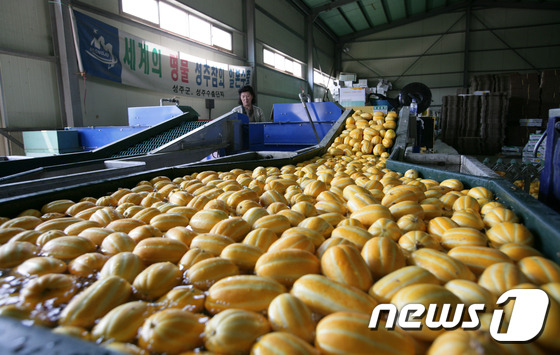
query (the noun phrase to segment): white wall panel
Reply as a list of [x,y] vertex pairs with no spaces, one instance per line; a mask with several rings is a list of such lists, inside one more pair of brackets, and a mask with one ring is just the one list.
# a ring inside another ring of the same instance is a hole
[[305,43],[304,38],[298,33],[294,33],[273,19],[258,11],[256,11],[256,34],[257,40],[262,42],[290,56],[300,60],[305,59]]
[[99,9],[110,12],[115,14],[119,14],[120,9],[119,8],[119,1],[117,0],[82,0],[82,2],[87,3],[87,4]]
[[255,4],[263,9],[263,10],[272,15],[282,23],[293,30],[295,32],[304,37],[305,29],[305,18],[303,14],[294,8],[285,0],[257,0]]
[[[39,0],[23,0],[21,1],[0,1],[0,49],[5,54],[0,54],[0,67],[2,71],[2,89],[4,97],[4,108],[6,127],[10,129],[59,128],[63,126],[60,111],[56,67],[54,63],[53,45],[48,7],[48,2]],[[14,136],[20,137],[20,133],[14,132]]]
[[300,87],[306,87],[307,83],[300,79],[284,74],[272,69],[259,67],[259,72],[257,78],[257,85],[259,92],[257,105],[263,109],[266,117],[270,117],[274,104],[282,103],[299,102],[298,95],[301,91]]
[[[494,72],[525,71],[530,69],[525,61],[514,53],[510,51],[501,50],[499,51],[488,51],[471,53],[471,61],[476,64],[476,69],[472,70],[477,73],[484,72]],[[520,70],[520,68],[525,68],[524,70]]]
[[52,55],[52,43],[48,6],[48,1],[36,0],[4,0],[0,2],[0,48],[40,55]]
[[439,107],[441,107],[442,103],[442,98],[445,96],[456,95],[457,93],[457,89],[455,88],[444,88],[440,89],[436,88],[435,89],[431,89],[432,95],[432,104],[431,106],[439,111]]
[[[86,80],[87,92],[84,109],[87,119],[85,126],[128,126],[128,107],[158,106],[161,98],[171,98],[173,96],[122,85],[98,79]],[[215,108],[212,110],[210,118],[208,109],[205,108],[205,100],[201,99],[193,99],[182,96],[177,96],[181,105],[191,106],[196,111],[200,114],[201,119],[215,118],[231,110],[237,104],[237,100],[215,100]],[[83,91],[83,82],[81,85]]]
[[2,87],[4,95],[7,127],[13,129],[32,129],[37,127],[46,128],[62,128],[63,126],[58,105],[58,95],[54,63],[6,55],[0,55],[0,62],[2,70]]
[[502,49],[507,49],[507,46],[502,42],[495,36],[485,30],[477,30],[470,33],[471,38],[471,42],[470,50],[474,51]]
[[[509,27],[518,28],[537,24],[552,23],[558,23],[558,11],[550,10],[551,11],[534,9],[511,9],[497,8],[495,9],[489,9],[473,11],[474,14],[479,18],[488,26],[492,28],[499,27]],[[473,29],[480,28],[485,28],[473,20]]]
[[409,69],[403,74],[425,74],[442,73],[462,71],[463,69],[463,54],[452,53],[454,54],[443,54],[435,56],[424,56],[418,59],[415,63],[411,63],[406,69]]
[[263,67],[259,67],[259,72],[257,77],[258,83],[257,83],[259,91],[271,96],[277,96],[287,98],[293,98],[299,101],[298,95],[301,91],[300,87],[306,87],[307,85],[305,81],[286,74],[281,73],[275,70]]
[[243,0],[226,0],[228,1],[220,0],[178,0],[183,4],[217,20],[234,28],[239,31],[243,31]]
[[[349,54],[353,57],[360,58],[380,58],[393,57],[416,56],[425,52],[429,49],[427,53],[431,54],[436,53],[446,53],[464,50],[464,33],[450,33],[445,35],[431,35],[415,37],[416,36],[403,37],[395,39],[380,39],[368,42],[349,43],[346,45],[350,50]],[[343,56],[343,60],[351,58]]]
[[314,59],[316,62],[314,67],[318,69],[320,65],[324,72],[327,73],[334,67],[335,63],[334,64],[335,43],[326,35],[321,31],[315,28],[313,32],[314,41],[314,45],[316,49],[316,52],[314,52],[315,57],[319,57]]

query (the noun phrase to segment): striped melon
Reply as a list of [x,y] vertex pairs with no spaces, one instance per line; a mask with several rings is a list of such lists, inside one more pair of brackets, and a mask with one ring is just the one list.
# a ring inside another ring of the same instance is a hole
[[396,331],[391,331],[381,327],[375,330],[368,329],[369,321],[369,315],[353,312],[335,312],[321,319],[317,325],[315,344],[322,354],[391,354],[400,355],[415,354],[414,341],[408,336]]

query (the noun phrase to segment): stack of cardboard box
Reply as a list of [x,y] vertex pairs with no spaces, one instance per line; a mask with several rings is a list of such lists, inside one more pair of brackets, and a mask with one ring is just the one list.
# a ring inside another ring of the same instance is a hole
[[[444,97],[442,101],[442,140],[446,143],[451,145],[463,154],[494,154],[500,151],[502,146],[515,147],[524,147],[528,142],[531,134],[544,131],[547,125],[549,109],[560,107],[560,70],[547,70],[540,73],[514,73],[477,75],[472,78],[468,93],[463,89],[457,97],[449,96]],[[478,113],[478,120],[472,117]]]
[[442,105],[441,136],[441,140],[446,143],[453,147],[457,147],[457,136],[458,126],[460,122],[459,119],[459,115],[461,111],[460,100],[461,96],[443,96],[442,99]]
[[460,100],[462,109],[459,115],[459,122],[456,133],[457,137],[457,142],[456,149],[462,154],[480,154],[483,140],[480,134],[480,116],[481,96],[462,95]]
[[495,154],[499,152],[504,144],[506,136],[506,127],[508,98],[506,93],[502,92],[483,95],[481,101],[480,124],[480,133],[483,140],[483,149],[482,154]]
[[[540,86],[541,92],[541,96],[540,117],[544,119],[548,118],[549,112],[550,109],[559,108],[560,106],[560,70],[547,70],[542,72]],[[546,129],[546,124],[541,128]]]
[[464,154],[495,154],[499,152],[503,144],[505,136],[505,127],[507,100],[507,95],[504,93],[491,93],[493,94],[445,96],[443,100],[443,106],[446,111],[442,111],[442,141],[456,148],[459,153]]
[[[507,112],[506,141],[506,145],[515,146],[523,146],[528,140],[530,134],[542,129],[543,124],[540,107],[540,75],[536,73],[527,73],[523,74],[513,73],[508,75],[510,82],[508,91],[509,97],[509,104]],[[530,119],[537,119],[541,117],[540,125],[536,125],[534,121],[531,125],[527,125],[525,120]]]
[[472,77],[470,84],[469,92],[473,94],[480,92],[508,92],[510,83],[509,75],[511,74],[485,74]]

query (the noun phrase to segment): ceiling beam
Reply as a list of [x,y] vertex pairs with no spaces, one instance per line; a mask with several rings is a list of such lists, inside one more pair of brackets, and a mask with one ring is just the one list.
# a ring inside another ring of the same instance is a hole
[[312,12],[314,15],[318,15],[322,12],[328,11],[339,8],[342,6],[359,1],[357,0],[338,0],[326,4],[324,5],[312,8]]
[[382,0],[381,3],[382,7],[387,23],[391,23],[392,21],[392,19],[389,8],[388,9],[388,4],[387,0]]
[[337,8],[337,10],[342,17],[354,33],[355,32],[357,31],[356,29],[350,20],[347,16],[342,10],[343,9]]
[[369,27],[374,27],[372,20],[369,17],[361,1],[358,1],[358,6],[362,14],[362,15],[365,19],[368,24]]
[[[331,30],[329,26],[327,26],[325,22],[319,18],[314,18],[314,22],[318,27],[321,30],[329,37],[336,42],[339,38],[337,34],[335,34],[333,30]],[[311,14],[311,9],[301,0],[288,0],[296,10],[300,11],[304,15],[308,18]]]
[[[385,24],[377,26],[373,28],[357,32],[353,34],[338,37],[342,44],[343,43],[349,42],[357,38],[369,35],[376,33],[422,20],[432,17],[447,13],[455,12],[464,8],[470,1],[466,1],[449,6],[437,8],[431,11],[421,14],[414,15],[400,20],[389,22]],[[387,1],[385,0],[381,2],[383,3]]]
[[382,0],[381,3],[387,18],[388,23],[376,26],[372,28],[347,35],[338,37],[341,43],[345,43],[361,37],[384,31],[390,29],[443,14],[463,10],[470,5],[473,10],[483,8],[508,8],[517,9],[540,10],[551,10],[560,11],[560,2],[544,2],[516,1],[512,2],[508,1],[477,0],[465,1],[437,8],[422,14],[414,15],[410,17],[395,21],[391,21],[390,14],[387,5],[387,0]]
[[408,18],[411,11],[410,10],[411,5],[409,1],[410,0],[403,0],[403,7],[405,14],[405,18]]
[[560,10],[560,2],[552,1],[547,1],[545,2],[541,1],[537,2],[531,1],[500,1],[478,0],[473,0],[472,5],[476,7],[493,8],[506,8],[523,9],[546,10]]
[[465,21],[465,37],[464,42],[463,65],[463,87],[467,89],[470,81],[469,78],[470,56],[471,28],[472,6],[467,6],[465,13],[466,20]]

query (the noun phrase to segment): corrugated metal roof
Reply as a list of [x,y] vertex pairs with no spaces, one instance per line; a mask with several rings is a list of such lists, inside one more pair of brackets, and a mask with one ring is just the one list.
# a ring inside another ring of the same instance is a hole
[[325,27],[341,42],[348,42],[360,37],[419,20],[444,13],[462,10],[466,7],[481,8],[485,7],[490,8],[501,7],[535,9],[547,9],[560,10],[560,0],[554,0],[426,0],[290,0],[294,5],[304,9],[316,19]]

